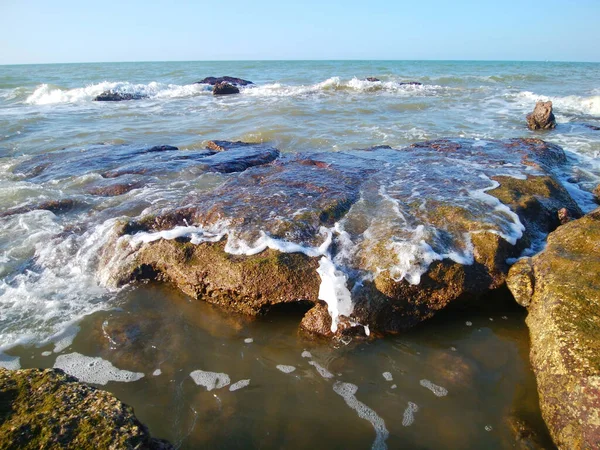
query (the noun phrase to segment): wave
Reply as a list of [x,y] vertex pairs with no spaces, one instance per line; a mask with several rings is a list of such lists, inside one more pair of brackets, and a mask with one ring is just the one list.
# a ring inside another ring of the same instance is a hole
[[600,116],[600,95],[594,95],[585,97],[573,95],[569,96],[547,96],[539,95],[529,91],[523,91],[516,94],[509,94],[519,101],[525,101],[529,108],[533,102],[542,101],[552,101],[554,107],[558,113],[564,112],[573,114],[582,115]]
[[104,81],[100,83],[91,84],[81,88],[65,89],[60,87],[47,84],[39,85],[34,91],[25,101],[26,104],[35,105],[42,105],[68,103],[78,103],[90,101],[103,92],[108,91],[112,91],[124,94],[132,94],[138,96],[152,98],[174,98],[189,97],[205,93],[209,93],[210,89],[205,85],[198,84],[182,85],[168,84],[153,82],[146,84],[136,84],[128,82],[114,82]]
[[[48,84],[41,84],[24,100],[24,104],[35,105],[43,105],[67,103],[79,103],[91,101],[102,92],[111,91],[153,99],[186,98],[211,93],[212,86],[204,84],[197,84],[181,85],[153,82],[146,84],[136,84],[128,82],[116,82],[105,81],[79,88],[67,89]],[[405,96],[434,95],[449,89],[456,89],[434,85],[413,85],[395,81],[378,81],[374,82],[353,78],[345,81],[336,76],[312,85],[289,85],[278,83],[240,87],[241,95],[260,97],[289,97],[317,94],[335,93],[339,91],[363,93],[384,92]]]

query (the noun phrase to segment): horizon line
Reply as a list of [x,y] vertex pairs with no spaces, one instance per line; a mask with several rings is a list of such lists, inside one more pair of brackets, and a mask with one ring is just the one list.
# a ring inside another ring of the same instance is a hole
[[206,63],[246,62],[503,62],[526,63],[576,63],[599,64],[600,61],[551,60],[522,60],[500,59],[230,59],[214,60],[208,59],[206,60],[150,60],[128,61],[94,61],[72,62],[50,62],[28,63],[6,63],[0,64],[0,67],[7,66],[55,65],[80,64],[121,64],[144,63],[191,63],[195,62]]

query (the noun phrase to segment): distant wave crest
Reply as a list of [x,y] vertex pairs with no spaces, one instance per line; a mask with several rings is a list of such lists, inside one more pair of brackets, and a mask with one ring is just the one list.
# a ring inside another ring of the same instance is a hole
[[566,96],[547,96],[539,95],[529,91],[524,91],[514,95],[518,101],[526,101],[529,103],[540,101],[552,101],[554,107],[558,113],[562,112],[580,115],[600,116],[600,95],[584,96],[578,96],[574,95]]

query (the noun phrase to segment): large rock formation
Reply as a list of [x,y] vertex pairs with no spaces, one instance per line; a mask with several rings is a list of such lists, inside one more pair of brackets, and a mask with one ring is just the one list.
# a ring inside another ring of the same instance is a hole
[[174,448],[168,442],[152,438],[146,427],[135,417],[133,408],[124,404],[111,394],[79,382],[76,378],[66,375],[61,369],[34,369],[11,371],[0,368],[0,448],[8,449],[80,449],[92,447],[98,449],[148,449],[165,450]]
[[559,448],[570,449],[596,449],[600,447],[600,208],[580,219],[568,223],[549,235],[546,249],[536,256],[519,260],[510,270],[507,284],[518,302],[528,309],[527,323],[531,339],[531,362],[537,379],[541,410],[553,438]]
[[531,130],[546,130],[551,129],[556,127],[555,117],[552,111],[552,101],[544,102],[540,101],[537,102],[533,112],[529,114],[526,118],[528,126]]
[[[103,262],[113,270],[109,282],[119,285],[137,279],[150,278],[170,281],[194,297],[250,314],[265,313],[273,304],[306,301],[316,304],[303,321],[303,328],[321,334],[364,332],[363,324],[380,333],[393,333],[409,328],[457,300],[474,298],[504,284],[508,267],[507,258],[515,257],[559,225],[558,211],[565,207],[571,217],[580,217],[580,211],[563,187],[551,176],[551,169],[567,160],[561,148],[538,140],[477,141],[459,140],[430,141],[399,150],[384,147],[336,153],[285,154],[269,164],[253,167],[233,176],[216,188],[137,220],[121,223],[115,230],[115,238],[104,251]],[[227,149],[230,144],[222,142],[214,145]]]

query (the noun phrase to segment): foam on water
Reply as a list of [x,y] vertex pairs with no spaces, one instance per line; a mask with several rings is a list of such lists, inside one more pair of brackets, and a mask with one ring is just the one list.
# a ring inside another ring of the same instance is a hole
[[131,382],[136,381],[144,377],[144,373],[133,372],[116,368],[110,362],[99,357],[90,357],[77,353],[69,353],[71,354],[59,355],[53,367],[60,369],[84,382],[103,385],[107,384],[109,381],[124,382]]
[[350,408],[356,411],[359,417],[370,422],[375,430],[376,434],[376,438],[372,445],[372,450],[382,450],[387,449],[386,441],[389,435],[389,433],[382,418],[373,410],[363,403],[358,400],[355,395],[359,389],[356,385],[349,383],[338,381],[334,383],[333,388],[334,392],[342,397]]
[[250,379],[243,379],[245,380],[241,380],[231,385],[229,388],[230,391],[236,391],[248,386],[250,383]]
[[301,355],[303,359],[304,358],[312,358],[312,354],[308,351],[304,350]]
[[205,388],[209,391],[222,388],[230,384],[230,378],[228,374],[222,373],[213,372],[197,370],[190,373],[190,376],[194,381],[197,385],[206,387]]
[[[65,232],[54,214],[48,211],[34,211],[5,219],[0,226],[0,242],[6,239],[12,239],[12,246],[7,253],[8,263],[0,263],[0,271],[4,276],[0,281],[0,350],[10,348],[20,344],[44,344],[54,342],[56,351],[61,351],[69,345],[77,332],[77,327],[70,328],[84,316],[109,307],[110,292],[98,284],[95,275],[98,264],[98,252],[107,240],[114,223],[112,220],[94,227],[80,235]],[[21,265],[26,265],[27,270],[22,270]]]
[[554,108],[559,111],[563,111],[575,114],[596,116],[600,117],[600,95],[595,95],[586,97],[573,95],[567,96],[549,96],[541,95],[528,91],[523,91],[516,94],[509,94],[530,108],[533,103],[539,101],[552,101]]
[[10,356],[0,352],[0,367],[10,370],[17,370],[21,368],[20,359],[20,357]]
[[154,376],[158,376],[162,374],[162,373],[161,369],[157,369],[151,374]]
[[438,385],[437,385],[426,379],[422,379],[421,381],[420,379],[420,385],[428,389],[435,395],[439,397],[446,396],[448,393],[447,389]]
[[78,103],[91,101],[100,94],[106,91],[111,91],[123,94],[130,94],[159,99],[189,97],[210,92],[205,85],[196,84],[182,85],[167,84],[155,82],[151,82],[147,84],[136,84],[128,82],[115,82],[105,81],[99,83],[91,84],[84,87],[69,89],[65,89],[45,84],[39,85],[34,91],[25,101],[26,104],[35,105],[43,105],[67,103]]
[[276,368],[280,371],[284,373],[291,373],[295,371],[296,369],[296,367],[289,365],[277,365]]
[[385,380],[388,381],[393,381],[393,377],[391,373],[392,372],[384,372],[382,375]]
[[403,418],[402,423],[403,426],[407,427],[413,424],[415,419],[414,418],[414,413],[418,411],[419,410],[418,406],[414,403],[412,402],[408,402],[408,405],[403,414]]
[[318,363],[314,361],[309,361],[309,365],[313,366],[322,377],[327,379],[334,378],[334,375],[330,372],[324,367]]

